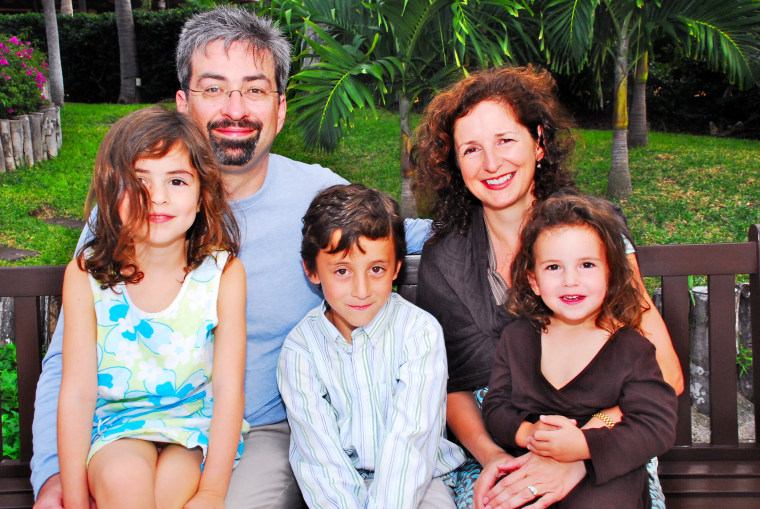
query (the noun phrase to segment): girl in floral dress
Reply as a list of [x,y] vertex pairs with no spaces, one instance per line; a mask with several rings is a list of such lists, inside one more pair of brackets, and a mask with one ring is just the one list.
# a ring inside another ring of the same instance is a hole
[[90,494],[100,509],[115,507],[166,508],[224,507],[224,497],[233,465],[242,450],[241,432],[245,430],[243,388],[245,353],[245,271],[237,258],[237,228],[222,194],[222,183],[204,133],[188,117],[156,106],[131,113],[117,122],[107,134],[99,151],[89,199],[99,203],[90,225],[91,238],[66,269],[62,300],[66,310],[63,351],[63,373],[58,412],[58,443],[65,509],[90,508]]

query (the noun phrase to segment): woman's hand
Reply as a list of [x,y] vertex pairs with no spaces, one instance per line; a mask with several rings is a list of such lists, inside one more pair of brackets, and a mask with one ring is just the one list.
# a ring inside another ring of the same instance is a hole
[[502,451],[502,454],[494,455],[492,460],[487,463],[483,468],[476,481],[473,488],[473,509],[484,509],[483,499],[486,493],[493,488],[496,484],[505,474],[499,467],[516,459]]
[[[586,475],[585,464],[581,461],[567,463],[559,462],[550,458],[528,453],[507,463],[498,466],[498,470],[503,474],[511,472],[492,487],[480,500],[476,500],[475,508],[496,509],[513,509],[521,506],[536,499],[534,503],[527,506],[534,509],[543,509],[563,499]],[[537,496],[530,490],[529,485],[536,489]]]

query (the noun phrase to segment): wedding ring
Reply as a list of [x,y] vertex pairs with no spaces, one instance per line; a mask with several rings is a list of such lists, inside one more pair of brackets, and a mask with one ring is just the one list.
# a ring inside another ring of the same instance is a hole
[[539,493],[537,489],[537,488],[532,485],[530,485],[526,488],[533,494],[534,498],[535,498],[539,497]]

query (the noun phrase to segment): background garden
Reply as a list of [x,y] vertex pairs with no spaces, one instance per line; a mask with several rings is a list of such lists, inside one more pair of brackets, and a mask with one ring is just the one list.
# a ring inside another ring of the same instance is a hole
[[[760,0],[590,0],[586,2],[551,0],[435,1],[271,0],[246,6],[279,20],[294,44],[293,77],[288,93],[290,108],[284,131],[277,137],[273,152],[329,167],[349,180],[381,189],[400,199],[406,147],[414,127],[430,95],[467,72],[488,65],[532,63],[549,67],[557,78],[563,100],[580,120],[573,169],[582,192],[609,196],[623,207],[637,244],[728,242],[746,240],[748,225],[760,222]],[[158,1],[127,2],[133,25],[135,61],[128,71],[119,60],[123,40],[115,13],[58,15],[57,26],[65,105],[62,110],[63,145],[57,158],[0,175],[0,245],[40,253],[14,262],[0,261],[0,266],[65,264],[70,258],[81,229],[64,226],[50,219],[85,219],[84,203],[98,145],[112,123],[130,111],[154,102],[172,102],[177,86],[173,51],[184,19],[213,1],[187,2],[182,9],[155,11]],[[33,74],[18,62],[13,74],[31,79],[25,89],[11,86],[13,80],[0,77],[0,118],[17,115],[20,106],[33,110],[51,98],[40,96],[40,85],[50,78],[42,53],[48,48],[45,19],[41,13],[0,15],[0,39],[7,47],[12,38],[34,51]],[[12,412],[12,348],[3,348],[0,357],[4,434],[13,433]],[[611,153],[623,149],[631,186],[625,193],[610,192]],[[131,93],[125,93],[125,74],[133,76]],[[645,98],[642,139],[640,111]],[[138,104],[115,104],[120,98]],[[621,35],[626,35],[627,45],[621,48]]]

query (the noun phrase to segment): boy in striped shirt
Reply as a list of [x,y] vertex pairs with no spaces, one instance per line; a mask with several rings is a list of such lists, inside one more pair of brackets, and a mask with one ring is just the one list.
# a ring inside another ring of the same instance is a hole
[[314,198],[303,220],[302,259],[307,278],[322,289],[325,299],[321,306],[311,311],[285,339],[279,361],[277,378],[291,428],[290,462],[306,503],[313,508],[431,508],[455,508],[450,485],[453,471],[465,460],[461,450],[445,438],[445,419],[447,366],[442,332],[436,319],[391,291],[405,251],[403,219],[399,216],[397,203],[378,191],[355,184],[329,187]]

